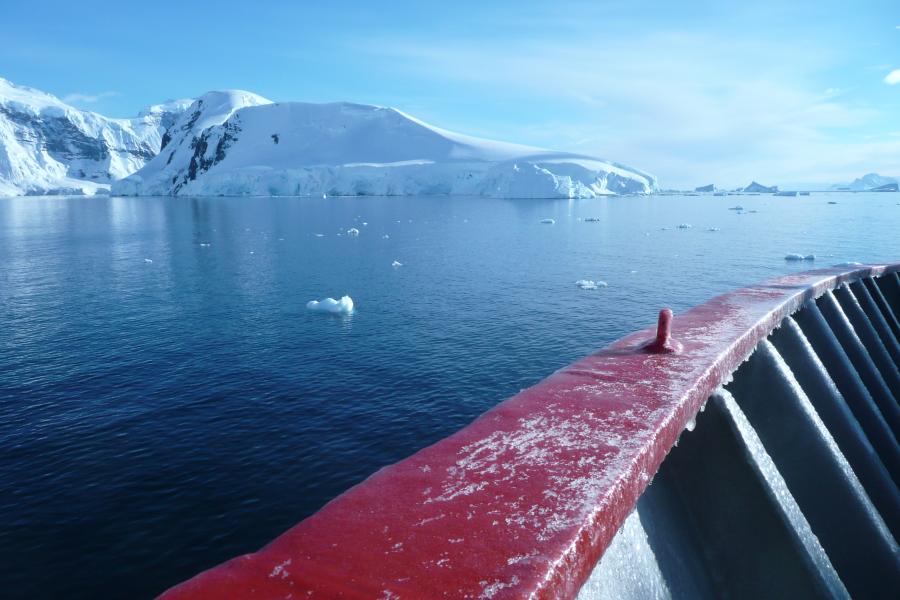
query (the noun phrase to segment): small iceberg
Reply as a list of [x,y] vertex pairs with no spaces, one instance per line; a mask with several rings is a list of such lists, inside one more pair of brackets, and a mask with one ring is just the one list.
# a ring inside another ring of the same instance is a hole
[[793,253],[787,255],[783,258],[787,261],[813,261],[817,258],[813,254],[805,255]]
[[596,217],[588,217],[583,220],[586,222],[600,222],[601,220],[600,218]]
[[355,228],[351,228],[346,231],[346,235],[354,237],[359,235],[359,230]]
[[153,261],[153,260],[149,258],[145,258],[144,261],[144,262],[149,264],[154,262]]
[[391,265],[393,267],[400,267],[404,265],[400,262],[396,260],[394,260]]
[[549,218],[545,218],[540,221],[540,223],[545,224],[554,224],[556,223],[555,219]]
[[854,261],[849,261],[851,262],[845,262],[833,265],[835,267],[857,267],[862,266],[862,263]]
[[716,227],[711,227],[707,228],[708,233],[709,232],[716,232],[720,231],[720,228]]
[[688,229],[692,228],[692,225],[688,223],[682,223],[677,226],[678,229]]
[[202,247],[210,247],[210,243],[200,243],[199,246]]
[[743,206],[739,205],[735,205],[737,206],[729,207],[729,209],[727,210],[742,211],[744,210]]
[[601,287],[608,287],[607,283],[603,281],[596,281],[584,279],[575,282],[575,285],[581,289],[586,290],[595,290]]
[[390,236],[388,234],[384,234],[382,237],[382,239],[390,239]]
[[314,312],[342,315],[348,315],[352,313],[354,309],[354,304],[351,297],[345,295],[340,300],[336,300],[330,297],[324,299],[320,301],[313,300],[307,303],[306,308]]

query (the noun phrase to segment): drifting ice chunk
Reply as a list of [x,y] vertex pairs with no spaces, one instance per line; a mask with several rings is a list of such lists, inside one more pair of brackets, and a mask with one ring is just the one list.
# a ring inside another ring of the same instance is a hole
[[391,237],[387,234],[384,234],[382,237],[382,239],[388,239]]
[[677,226],[678,229],[688,229],[692,228],[692,225],[687,223],[682,223]]
[[148,258],[145,258],[144,261],[146,263],[153,263],[153,260]]
[[741,211],[745,209],[740,205],[735,205],[737,206],[729,207],[729,210]]
[[855,267],[862,266],[862,263],[853,261],[849,261],[851,262],[846,262],[833,265],[835,267]]
[[346,231],[346,232],[348,236],[358,236],[359,234],[359,230],[355,228],[351,228]]
[[712,232],[716,232],[720,231],[720,228],[716,227],[711,227],[707,228],[707,231]]
[[606,287],[609,285],[603,281],[596,281],[583,279],[575,282],[576,286],[584,290],[595,290],[601,287]]
[[814,261],[816,258],[814,254],[804,255],[792,253],[785,256],[785,260],[790,261]]
[[399,267],[403,266],[402,263],[396,260],[394,260],[391,266],[394,267]]
[[543,224],[555,224],[555,219],[550,218],[546,218],[539,221]]
[[345,295],[338,301],[329,297],[319,301],[314,300],[307,303],[306,308],[315,312],[333,314],[341,314],[346,315],[352,313],[354,309],[354,304],[352,298]]

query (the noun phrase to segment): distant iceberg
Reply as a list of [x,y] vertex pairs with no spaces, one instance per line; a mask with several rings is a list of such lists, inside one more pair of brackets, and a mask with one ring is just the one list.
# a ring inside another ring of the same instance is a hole
[[741,190],[746,193],[774,193],[778,192],[778,186],[765,186],[755,181],[753,182]]
[[350,296],[344,295],[340,300],[336,300],[330,297],[324,299],[320,301],[315,300],[308,302],[306,306],[308,310],[315,312],[332,314],[345,315],[351,314],[354,310],[354,302]]

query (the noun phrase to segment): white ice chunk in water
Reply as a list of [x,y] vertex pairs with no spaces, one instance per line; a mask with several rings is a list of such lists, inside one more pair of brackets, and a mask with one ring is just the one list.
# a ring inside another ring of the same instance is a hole
[[382,239],[388,239],[391,237],[387,234],[384,234],[382,237]]
[[692,228],[692,225],[688,223],[682,223],[677,226],[678,229],[688,229]]
[[784,260],[789,261],[800,261],[804,260],[804,256],[800,254],[792,253],[785,255]]
[[324,299],[320,301],[313,300],[307,303],[306,308],[315,312],[333,314],[347,315],[352,313],[354,309],[354,304],[351,297],[345,295],[340,300],[336,300],[330,297]]
[[346,231],[346,232],[348,236],[358,236],[359,234],[359,230],[355,228],[351,228]]
[[148,263],[153,263],[153,260],[149,258],[145,258],[144,261],[144,262],[150,264]]
[[849,261],[851,262],[846,262],[833,265],[835,267],[857,267],[862,266],[862,263],[853,261]]
[[716,232],[720,231],[720,228],[716,227],[711,227],[707,228],[707,231],[712,232]]
[[576,286],[584,290],[595,290],[601,287],[606,287],[609,285],[603,281],[598,281],[583,279],[575,282]]
[[396,260],[394,260],[391,266],[394,267],[399,267],[403,266],[402,263]]
[[539,221],[543,224],[554,224],[556,223],[555,219],[550,218],[546,218]]

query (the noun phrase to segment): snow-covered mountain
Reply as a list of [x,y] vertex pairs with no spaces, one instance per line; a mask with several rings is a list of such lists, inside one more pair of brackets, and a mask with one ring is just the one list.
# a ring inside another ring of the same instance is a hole
[[229,91],[204,94],[176,120],[162,151],[137,172],[113,184],[111,193],[125,195],[368,195],[458,194],[500,197],[590,197],[607,194],[644,193],[656,190],[656,179],[647,173],[592,157],[481,139],[450,132],[424,123],[396,109],[346,103],[319,104],[299,103],[274,103],[249,92]]
[[748,193],[773,193],[778,192],[778,186],[765,186],[753,180],[748,186],[744,187],[741,191]]
[[831,189],[848,189],[854,191],[864,191],[887,185],[893,183],[900,183],[900,179],[892,177],[882,176],[876,173],[870,173],[856,179],[850,183],[842,183],[831,186]]
[[166,131],[193,101],[189,100],[172,101],[147,108],[134,119],[111,119],[92,112],[80,110],[66,104],[54,96],[29,87],[18,86],[0,77],[0,195],[47,194],[93,194],[107,192],[111,182],[131,174],[142,167],[159,152]]

